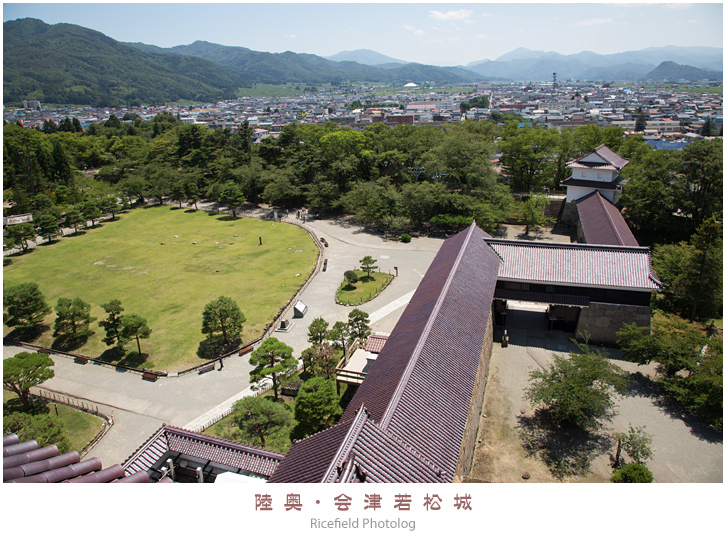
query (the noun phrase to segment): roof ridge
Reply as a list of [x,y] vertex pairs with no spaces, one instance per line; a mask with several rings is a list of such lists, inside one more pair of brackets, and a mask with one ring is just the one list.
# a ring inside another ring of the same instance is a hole
[[266,449],[247,444],[237,442],[176,427],[172,426],[163,426],[168,439],[169,433],[189,438],[204,443],[209,443],[224,446],[236,450],[250,452],[255,452],[266,457],[277,459],[282,459],[284,454]]
[[537,247],[547,248],[568,249],[591,250],[597,249],[602,251],[604,247],[608,250],[617,251],[650,252],[649,247],[645,246],[614,245],[600,244],[569,243],[559,242],[545,242],[526,240],[487,238],[483,240],[488,243],[504,245],[515,245]]
[[617,226],[613,220],[610,214],[610,209],[605,203],[605,198],[597,191],[598,196],[596,198],[603,209],[605,213],[607,219],[611,227],[611,230],[614,231],[616,237],[619,242],[619,245],[625,245],[624,239],[622,237],[619,231]]
[[[151,446],[152,442],[156,440],[158,436],[165,428],[167,424],[162,424],[152,435],[148,437],[146,441],[139,446],[122,464],[125,469],[145,451]],[[168,443],[167,446],[168,449]]]
[[368,418],[368,413],[365,407],[361,406],[356,414],[356,417],[352,421],[347,433],[340,445],[333,459],[322,477],[321,482],[333,482],[333,476],[337,471],[338,466],[343,460],[349,454],[358,438],[362,429]]
[[440,292],[435,304],[429,316],[423,331],[420,335],[413,353],[407,362],[406,367],[388,404],[381,418],[380,425],[382,429],[386,430],[401,398],[413,370],[416,364],[430,333],[434,323],[438,316],[442,305],[446,297],[454,277],[457,272],[462,259],[477,227],[474,220],[469,228],[465,239],[460,247],[455,261]]

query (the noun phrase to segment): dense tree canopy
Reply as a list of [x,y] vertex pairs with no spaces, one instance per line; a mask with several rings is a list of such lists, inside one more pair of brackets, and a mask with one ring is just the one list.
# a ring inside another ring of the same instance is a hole
[[21,352],[12,357],[5,359],[3,363],[3,387],[8,390],[16,393],[20,399],[25,410],[31,409],[30,392],[31,388],[38,385],[54,376],[53,361],[48,355],[40,353]]
[[531,385],[525,390],[525,397],[534,405],[543,403],[554,422],[565,425],[574,425],[584,429],[594,428],[603,417],[613,410],[614,402],[612,391],[623,392],[628,382],[624,371],[609,361],[606,352],[591,347],[586,344],[578,344],[581,350],[568,356],[554,355],[554,361],[550,368],[534,370],[530,374]]

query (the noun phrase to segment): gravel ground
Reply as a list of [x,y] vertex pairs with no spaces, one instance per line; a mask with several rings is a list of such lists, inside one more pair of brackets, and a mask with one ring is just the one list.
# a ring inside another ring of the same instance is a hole
[[[612,471],[610,460],[615,448],[612,437],[614,432],[626,432],[629,425],[642,426],[652,437],[653,456],[646,464],[653,473],[655,482],[723,483],[723,455],[722,434],[714,431],[668,405],[658,393],[652,379],[654,373],[651,366],[639,366],[618,359],[619,351],[609,348],[610,358],[633,375],[627,395],[616,401],[615,415],[603,424],[600,436],[576,447],[590,462],[589,473],[558,476],[540,459],[528,455],[525,441],[532,441],[533,408],[524,398],[524,390],[529,384],[529,372],[547,365],[553,355],[574,348],[564,333],[544,331],[536,313],[511,310],[508,322],[510,345],[506,348],[495,345],[491,359],[489,378],[472,474],[472,478],[494,482],[606,482]],[[534,439],[540,443],[552,440],[535,431]],[[568,461],[561,455],[555,455],[556,462],[564,464]],[[530,474],[528,481],[521,477],[526,473]]]

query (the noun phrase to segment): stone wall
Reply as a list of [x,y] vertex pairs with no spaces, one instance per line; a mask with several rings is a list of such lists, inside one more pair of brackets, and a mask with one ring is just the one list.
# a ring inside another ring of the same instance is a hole
[[560,217],[559,224],[564,227],[575,229],[580,222],[579,215],[576,204],[573,201],[568,203],[564,203],[564,208]]
[[464,434],[453,482],[461,482],[461,479],[470,475],[473,463],[473,459],[477,436],[483,404],[493,343],[493,312],[490,311],[478,370]]
[[590,343],[601,345],[616,346],[616,332],[625,324],[630,324],[634,323],[639,326],[649,326],[651,314],[650,307],[644,306],[627,305],[591,302],[589,306],[581,309],[575,334],[578,338],[587,334],[590,336]]

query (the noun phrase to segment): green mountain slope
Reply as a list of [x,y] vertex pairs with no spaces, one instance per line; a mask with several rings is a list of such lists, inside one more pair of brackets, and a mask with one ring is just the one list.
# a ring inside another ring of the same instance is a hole
[[665,81],[677,81],[682,79],[692,81],[705,80],[703,79],[718,81],[723,80],[723,72],[705,70],[685,65],[681,65],[668,61],[662,63],[656,68],[647,74],[643,79],[648,80]]
[[314,55],[289,52],[279,53],[258,52],[242,47],[223,46],[202,41],[197,41],[189,45],[177,46],[169,49],[171,52],[195,56],[212,61],[229,70],[233,70],[246,79],[261,83],[281,83],[292,82],[325,83],[329,82],[335,84],[341,81],[361,81],[399,83],[430,81],[440,83],[473,82],[481,78],[474,73],[461,68],[445,68],[415,64],[410,64],[394,69],[383,69],[350,61],[336,62]]
[[21,19],[3,23],[4,39],[3,78],[4,84],[4,104],[17,103],[27,99],[37,99],[43,102],[111,106],[133,103],[159,103],[178,100],[209,101],[233,97],[233,93],[243,82],[239,76],[203,59],[190,56],[151,53],[116,41],[98,32],[74,25],[64,24],[48,25],[37,19]]

